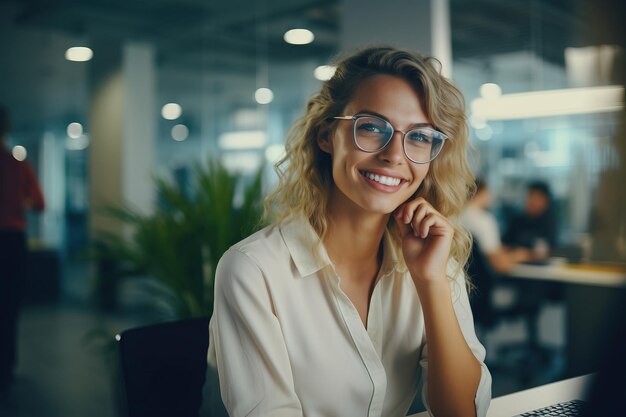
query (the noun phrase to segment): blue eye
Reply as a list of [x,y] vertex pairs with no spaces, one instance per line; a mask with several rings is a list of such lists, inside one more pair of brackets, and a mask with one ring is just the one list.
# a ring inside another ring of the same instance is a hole
[[428,132],[422,131],[412,131],[407,134],[407,138],[411,141],[414,142],[418,142],[426,144],[431,144],[433,141],[432,134],[431,136]]
[[375,124],[371,123],[364,123],[358,126],[359,130],[376,133],[381,133],[383,132],[383,128]]

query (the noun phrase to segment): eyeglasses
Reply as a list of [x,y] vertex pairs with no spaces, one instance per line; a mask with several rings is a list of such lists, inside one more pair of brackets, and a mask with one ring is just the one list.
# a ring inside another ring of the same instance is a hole
[[424,164],[436,159],[448,137],[443,133],[426,126],[422,127],[418,127],[405,132],[395,129],[388,121],[377,116],[362,114],[363,115],[343,116],[337,116],[332,118],[339,120],[353,120],[353,136],[355,144],[360,150],[370,153],[378,152],[384,149],[390,143],[394,133],[399,131],[403,136],[403,147],[406,157],[413,162],[419,164]]

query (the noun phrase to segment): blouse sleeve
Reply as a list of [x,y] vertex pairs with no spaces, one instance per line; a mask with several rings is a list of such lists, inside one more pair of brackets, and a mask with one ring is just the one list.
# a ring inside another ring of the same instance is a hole
[[292,373],[286,347],[278,320],[273,312],[271,299],[267,288],[262,270],[248,255],[231,247],[221,259],[216,269],[214,311],[210,325],[210,339],[208,355],[209,365],[217,368],[222,399],[230,417],[247,416],[271,416],[282,417],[303,416],[300,402],[295,393]]
[[[484,362],[486,354],[485,349],[479,341],[475,333],[474,324],[463,272],[461,271],[452,282],[452,295],[453,307],[463,335],[469,347],[479,362],[481,367],[481,373],[480,380],[474,400],[477,417],[485,417],[491,400],[491,376],[489,371]],[[428,345],[426,343],[422,350],[420,361],[423,385],[422,392],[422,400],[430,416],[432,416],[427,400]]]

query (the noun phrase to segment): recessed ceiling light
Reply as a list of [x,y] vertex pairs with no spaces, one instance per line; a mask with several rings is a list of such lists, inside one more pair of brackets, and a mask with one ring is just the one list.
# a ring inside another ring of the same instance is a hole
[[189,129],[183,124],[176,124],[171,130],[171,134],[172,138],[176,141],[181,141],[186,140],[189,134]]
[[302,45],[311,43],[315,39],[313,32],[307,29],[302,29],[292,29],[287,31],[284,35],[284,39],[287,43],[297,45]]
[[260,104],[268,104],[272,102],[274,97],[274,95],[271,89],[262,87],[256,90],[255,95],[255,100]]
[[321,81],[326,81],[332,78],[336,70],[335,66],[326,65],[322,65],[315,68],[314,73],[314,77],[317,79]]
[[12,154],[14,158],[18,161],[23,161],[27,158],[27,153],[26,148],[20,145],[19,145],[12,147]]
[[79,123],[77,122],[73,122],[67,125],[67,134],[70,138],[77,139],[83,134],[83,126]]
[[487,141],[491,139],[493,134],[493,130],[491,128],[487,123],[483,128],[477,129],[475,131],[476,137],[482,141]]
[[174,120],[178,118],[182,115],[182,108],[179,104],[175,103],[167,103],[162,107],[161,114],[164,119],[169,120]]
[[480,89],[480,93],[483,98],[487,99],[491,99],[500,97],[502,95],[502,91],[500,86],[498,84],[494,83],[485,83],[481,85]]
[[93,52],[90,48],[86,47],[71,47],[66,50],[65,54],[65,58],[70,61],[79,62],[83,62],[91,60],[93,56]]

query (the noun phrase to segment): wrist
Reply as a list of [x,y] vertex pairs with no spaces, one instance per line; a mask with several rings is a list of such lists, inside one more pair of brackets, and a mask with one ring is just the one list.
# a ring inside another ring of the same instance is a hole
[[450,295],[451,291],[449,280],[444,276],[439,279],[431,280],[414,280],[414,284],[418,293],[419,299],[426,298],[438,298],[446,295]]

